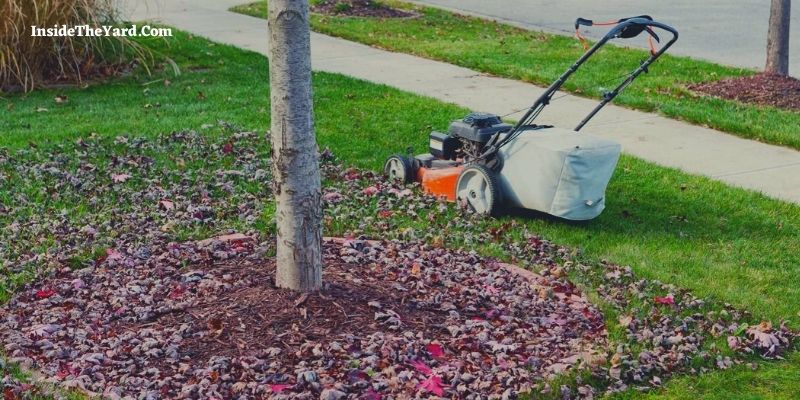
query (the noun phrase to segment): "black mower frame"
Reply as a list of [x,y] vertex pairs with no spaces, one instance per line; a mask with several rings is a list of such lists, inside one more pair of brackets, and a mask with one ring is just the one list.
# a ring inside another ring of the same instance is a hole
[[621,38],[633,38],[644,32],[650,35],[650,39],[654,39],[660,43],[660,39],[652,28],[659,28],[672,34],[672,38],[658,50],[651,48],[650,56],[646,59],[617,86],[612,90],[604,93],[601,102],[573,129],[577,132],[587,124],[604,106],[610,102],[642,73],[648,72],[648,67],[670,48],[678,39],[678,31],[670,26],[653,20],[649,15],[640,16],[621,19],[610,23],[598,23],[582,18],[578,18],[575,23],[576,35],[583,40],[578,30],[581,26],[603,25],[616,24],[613,28],[590,48],[554,82],[547,88],[503,139],[499,140],[500,134],[495,135],[487,144],[487,149],[480,158],[487,158],[496,153],[499,148],[508,143],[525,130],[543,128],[532,123],[546,106],[550,103],[554,94],[559,90],[569,77],[599,49],[612,39]]

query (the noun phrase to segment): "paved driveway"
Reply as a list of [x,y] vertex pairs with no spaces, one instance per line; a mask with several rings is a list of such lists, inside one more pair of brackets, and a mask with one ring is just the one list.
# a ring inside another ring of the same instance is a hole
[[[764,68],[766,40],[770,1],[766,0],[645,0],[634,1],[624,0],[607,0],[599,1],[577,0],[420,0],[416,2],[474,13],[556,33],[572,34],[575,17],[582,17],[599,21],[644,14],[648,14],[663,22],[674,25],[682,35],[672,51],[677,54],[706,59],[729,65],[757,68]],[[791,20],[790,63],[790,75],[800,76],[800,3],[794,2]],[[603,29],[589,28],[587,36],[596,38],[604,33]],[[646,47],[646,40],[636,37],[630,45]]]

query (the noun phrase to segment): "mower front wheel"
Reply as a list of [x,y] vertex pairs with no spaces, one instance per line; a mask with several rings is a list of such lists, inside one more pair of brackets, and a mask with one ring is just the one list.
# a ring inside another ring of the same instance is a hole
[[391,155],[386,161],[384,165],[384,173],[391,181],[400,181],[403,183],[410,183],[413,179],[414,170],[412,161],[407,156],[399,155]]
[[478,214],[489,215],[497,215],[501,205],[501,191],[499,181],[497,174],[485,166],[477,164],[466,166],[460,174],[456,184],[456,196],[458,205]]

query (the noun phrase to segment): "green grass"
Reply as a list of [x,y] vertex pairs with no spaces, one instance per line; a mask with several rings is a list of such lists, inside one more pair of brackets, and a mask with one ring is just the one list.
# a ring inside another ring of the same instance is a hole
[[[521,224],[505,232],[513,237],[524,227],[560,244],[582,249],[585,257],[594,260],[605,259],[632,266],[638,276],[656,278],[753,312],[757,316],[773,319],[796,318],[800,305],[800,207],[626,156],[622,159],[608,190],[608,209],[596,220],[578,225],[526,214],[487,222],[496,228],[512,217]],[[177,61],[183,72],[179,77],[158,70],[153,77],[137,73],[122,79],[83,88],[48,90],[3,98],[6,110],[0,117],[0,147],[20,150],[29,146],[50,147],[94,133],[105,136],[153,136],[160,132],[194,128],[214,136],[218,130],[202,127],[223,120],[250,130],[263,131],[269,126],[267,64],[263,56],[178,33],[174,40],[151,44]],[[343,162],[377,170],[386,156],[412,145],[418,152],[424,150],[429,130],[445,128],[449,120],[461,117],[467,110],[379,85],[331,74],[314,74],[317,133],[321,146],[330,146]],[[797,388],[796,374],[781,375],[782,370],[798,371],[800,362],[795,355],[789,363],[766,364],[755,380],[743,369],[677,380],[664,396],[678,395],[692,388],[713,392],[717,383],[736,379],[739,385],[728,388],[736,393],[786,393]],[[0,179],[0,202],[12,201],[13,188]],[[53,100],[56,95],[68,96],[69,101],[59,105]],[[400,222],[399,229],[426,221]],[[491,253],[492,246],[471,245]],[[170,154],[163,154],[159,162],[170,162]],[[0,214],[0,227],[7,224]],[[190,170],[202,165],[186,165]]]
[[615,400],[691,400],[699,399],[714,400],[754,400],[758,399],[781,400],[792,400],[800,398],[800,353],[793,353],[789,358],[789,362],[775,362],[763,363],[754,371],[751,367],[744,365],[728,370],[691,377],[685,376],[670,380],[664,389],[645,394],[632,390],[619,395],[611,396]]
[[[584,52],[581,44],[574,38],[531,31],[477,18],[462,16],[438,9],[426,7],[414,7],[420,17],[408,19],[385,19],[313,15],[311,24],[315,31],[395,51],[408,53],[443,61],[496,75],[548,86]],[[686,84],[752,74],[749,70],[728,67],[684,57],[674,57],[667,54],[652,66],[649,73],[642,76],[614,101],[618,104],[649,112],[656,111],[667,116],[765,142],[800,149],[800,114],[771,107],[754,106],[695,94],[686,89]],[[646,51],[606,45],[565,84],[564,89],[582,96],[599,98],[620,75],[633,70],[647,55]],[[266,17],[266,1],[235,7],[233,11],[260,17]],[[406,4],[394,1],[386,2],[399,7],[411,7]],[[630,40],[645,40],[641,37]]]

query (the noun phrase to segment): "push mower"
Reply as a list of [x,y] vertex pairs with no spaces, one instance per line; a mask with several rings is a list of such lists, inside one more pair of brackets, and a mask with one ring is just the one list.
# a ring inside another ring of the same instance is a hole
[[[554,82],[542,94],[515,125],[505,123],[495,114],[471,113],[464,118],[451,123],[447,133],[432,132],[429,137],[429,153],[418,155],[393,155],[385,162],[384,171],[390,178],[407,182],[418,181],[426,192],[443,197],[479,214],[495,214],[506,206],[535,210],[570,220],[587,220],[597,217],[605,207],[605,191],[621,153],[621,144],[600,137],[578,132],[607,104],[639,76],[677,40],[678,32],[673,28],[644,15],[605,23],[597,23],[580,17],[575,22],[576,35],[584,43],[585,53]],[[637,37],[643,32],[649,35],[650,55],[614,89],[604,93],[600,102],[572,131],[533,123],[564,83],[582,64],[611,39]],[[590,48],[579,32],[580,26],[613,25],[610,31]],[[654,28],[669,32],[673,37],[657,51],[652,41],[661,42]]]

